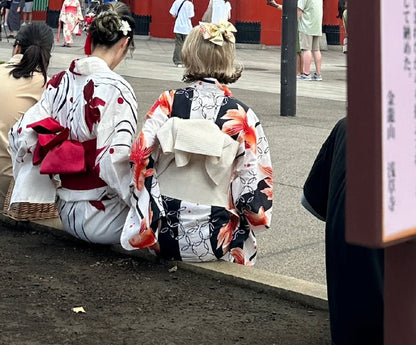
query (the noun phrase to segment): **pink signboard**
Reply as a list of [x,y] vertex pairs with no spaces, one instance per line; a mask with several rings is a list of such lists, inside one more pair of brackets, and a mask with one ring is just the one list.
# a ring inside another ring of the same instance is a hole
[[384,1],[380,2],[381,46],[381,61],[382,137],[382,226],[383,230],[382,239],[384,243],[416,234],[416,1],[402,0],[400,1]]

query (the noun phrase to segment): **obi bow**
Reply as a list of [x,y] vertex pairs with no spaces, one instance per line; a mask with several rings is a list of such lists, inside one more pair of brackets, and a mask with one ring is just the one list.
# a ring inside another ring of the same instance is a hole
[[161,160],[160,158],[158,175],[162,174],[173,158],[177,167],[186,167],[190,161],[192,155],[197,155],[202,159],[206,174],[210,178],[214,185],[219,185],[229,174],[229,170],[235,158],[239,144],[229,136],[221,131],[217,125],[211,121],[203,119],[184,119],[172,117],[157,131],[157,136],[163,153],[169,156]]
[[208,39],[211,42],[217,45],[222,46],[225,39],[231,42],[231,43],[235,43],[235,39],[234,32],[238,32],[234,26],[234,25],[223,19],[220,19],[219,23],[217,24],[202,22],[199,23],[204,39]]
[[84,146],[80,142],[73,140],[68,140],[69,133],[69,129],[62,126],[57,121],[52,118],[47,118],[28,125],[27,127],[32,129],[38,133],[38,142],[33,154],[33,165],[40,165],[40,173],[45,174],[66,174],[86,171],[85,152]]

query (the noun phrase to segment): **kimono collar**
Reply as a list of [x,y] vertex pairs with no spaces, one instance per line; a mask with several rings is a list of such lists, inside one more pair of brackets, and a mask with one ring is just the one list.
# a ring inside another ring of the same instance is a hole
[[199,84],[200,85],[214,85],[219,89],[224,92],[224,95],[228,97],[228,96],[231,97],[233,96],[231,91],[230,91],[226,85],[222,84],[219,83],[217,79],[213,78],[202,78],[200,81],[195,84],[197,88]]
[[97,72],[97,71],[102,72],[107,72],[107,71],[111,72],[111,70],[105,61],[98,57],[92,56],[72,61],[70,71],[75,74],[82,75],[90,75]]

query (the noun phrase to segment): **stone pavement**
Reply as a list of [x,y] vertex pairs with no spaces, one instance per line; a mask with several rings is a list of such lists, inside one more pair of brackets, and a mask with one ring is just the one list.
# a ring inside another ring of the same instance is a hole
[[[237,58],[244,67],[243,77],[230,87],[235,96],[243,101],[255,111],[264,127],[270,143],[274,174],[275,203],[271,229],[258,235],[259,255],[257,263],[253,269],[220,263],[187,266],[195,270],[228,276],[250,284],[256,284],[274,289],[288,297],[293,298],[322,307],[326,305],[324,242],[324,224],[308,213],[300,204],[303,184],[319,149],[337,120],[346,115],[346,56],[342,54],[342,46],[329,46],[328,50],[322,52],[323,59],[322,70],[323,81],[301,81],[297,83],[297,116],[287,117],[280,116],[280,47],[266,47],[259,45],[237,45]],[[136,36],[135,41],[136,48],[132,56],[128,56],[115,70],[127,78],[134,88],[139,100],[139,114],[143,119],[145,114],[161,91],[182,86],[181,80],[183,69],[175,67],[172,62],[173,40],[150,38],[146,36]],[[55,42],[49,74],[53,74],[67,67],[74,58],[83,56],[84,35],[76,38],[73,48],[60,47],[62,43]],[[6,61],[10,56],[13,41],[7,42],[4,38],[0,43],[0,60]]]

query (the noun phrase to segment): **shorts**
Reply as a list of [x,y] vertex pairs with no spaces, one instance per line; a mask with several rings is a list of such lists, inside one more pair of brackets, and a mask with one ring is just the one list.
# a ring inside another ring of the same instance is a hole
[[23,13],[29,13],[33,11],[33,1],[29,1],[31,2],[25,2],[24,8],[23,9]]
[[301,50],[314,51],[318,51],[320,50],[320,46],[319,42],[320,40],[320,36],[316,36],[308,35],[304,33],[299,33],[300,46]]

